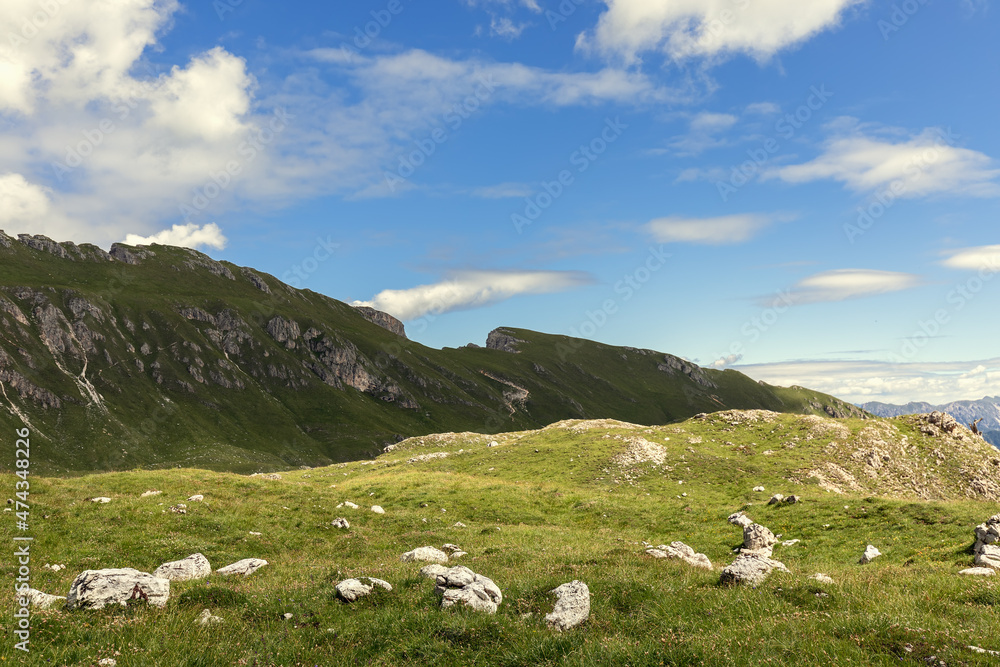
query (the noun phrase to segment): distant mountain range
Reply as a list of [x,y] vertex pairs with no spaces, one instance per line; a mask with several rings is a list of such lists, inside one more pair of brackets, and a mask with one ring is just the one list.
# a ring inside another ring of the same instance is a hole
[[[497,432],[536,428],[567,418],[612,418],[643,424],[664,424],[727,408],[754,408],[835,416],[864,415],[858,408],[817,391],[768,386],[732,370],[709,370],[668,354],[510,328],[493,330],[484,346],[437,350],[406,339],[402,323],[383,312],[351,306],[315,292],[295,289],[264,273],[218,261],[194,250],[165,246],[112,246],[110,253],[92,245],[55,242],[43,236],[10,237],[0,232],[0,433],[12,434],[25,423],[32,430],[31,469],[49,473],[182,466],[243,472],[369,458],[404,437],[451,431]],[[0,469],[10,469],[14,459],[0,460]]]
[[982,418],[978,426],[985,439],[1000,449],[1000,396],[985,398],[978,400],[962,400],[936,406],[926,402],[911,402],[904,405],[898,405],[875,402],[864,403],[859,406],[874,415],[882,417],[889,417],[938,411],[950,414],[958,421],[968,426],[977,419]]

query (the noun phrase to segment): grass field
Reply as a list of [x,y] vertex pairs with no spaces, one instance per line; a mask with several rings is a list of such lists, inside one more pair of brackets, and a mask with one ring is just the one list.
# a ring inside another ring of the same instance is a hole
[[[113,657],[119,666],[232,665],[662,665],[997,664],[998,658],[973,652],[969,645],[1000,651],[999,578],[960,577],[956,572],[972,565],[973,528],[1000,510],[996,502],[968,497],[968,477],[978,464],[989,468],[994,450],[921,434],[914,421],[833,420],[763,413],[761,420],[733,418],[730,413],[654,428],[610,422],[567,422],[541,430],[491,436],[464,434],[412,438],[376,459],[283,473],[279,481],[192,469],[120,472],[69,478],[31,478],[32,586],[62,596],[81,570],[131,566],[149,573],[163,562],[202,552],[216,568],[246,557],[263,557],[271,563],[249,577],[173,582],[167,607],[33,612],[30,657],[13,650],[12,612],[3,614],[0,662],[46,665],[92,665]],[[496,581],[505,597],[496,615],[441,609],[431,581],[418,576],[420,564],[399,562],[399,555],[418,546],[461,545],[469,554],[457,561]],[[732,561],[743,534],[725,518],[739,509],[795,545],[775,547],[774,554],[792,573],[776,573],[758,588],[720,588],[718,568]],[[548,591],[574,578],[588,583],[592,594],[591,617],[583,626],[560,635],[542,621],[556,600]],[[658,544],[680,539],[713,560],[713,573],[645,555],[642,541]],[[335,598],[334,585],[349,576],[376,576],[395,588],[348,605]],[[856,481],[841,493],[822,488],[847,483],[807,474],[834,460]],[[873,433],[883,434],[875,446],[892,458],[875,470],[855,453],[871,446]],[[767,506],[772,492],[801,495],[800,504]],[[867,566],[856,562],[869,542],[885,554]],[[201,628],[194,622],[205,607],[224,621]],[[6,512],[0,535],[12,545],[14,515]],[[8,583],[15,577],[16,560],[9,554],[0,565]],[[348,531],[329,526],[340,515],[352,523]],[[821,585],[807,577],[821,571],[835,583]],[[12,498],[15,478],[7,473],[0,480]],[[167,510],[180,501],[189,507],[184,516]],[[59,573],[41,568],[44,562],[68,565]],[[88,501],[93,496],[111,496],[108,505]],[[383,516],[368,510],[374,503],[386,508]],[[409,462],[431,452],[448,455]],[[164,493],[140,499],[151,488]],[[336,506],[352,500],[360,509]],[[204,502],[185,502],[199,492]]]

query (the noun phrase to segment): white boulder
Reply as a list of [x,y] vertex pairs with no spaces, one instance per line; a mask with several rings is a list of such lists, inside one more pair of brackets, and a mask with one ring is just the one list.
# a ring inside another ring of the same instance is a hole
[[165,607],[169,594],[170,580],[129,568],[86,570],[77,576],[71,586],[67,599],[67,605],[71,608],[85,608],[100,609],[109,604],[119,604],[123,606],[131,599],[144,599],[151,605]]
[[443,563],[448,562],[448,555],[442,551],[430,546],[425,546],[412,550],[401,555],[399,559],[403,562],[412,562],[421,561]]
[[646,553],[655,558],[664,558],[679,559],[692,566],[712,570],[712,565],[709,559],[705,554],[697,553],[690,547],[682,542],[675,541],[668,545],[659,545],[658,547],[646,549]]
[[753,586],[762,584],[774,569],[786,572],[788,571],[784,564],[757,553],[742,554],[728,566],[723,569],[720,578],[720,583],[725,585],[746,584]]
[[866,564],[870,562],[883,554],[874,546],[869,544],[866,548],[859,561],[860,564]]
[[336,585],[337,595],[346,602],[353,602],[359,598],[368,595],[373,591],[375,586],[380,587],[388,591],[392,591],[392,586],[387,582],[380,579],[368,577],[353,578],[342,581]]
[[209,576],[212,570],[208,560],[203,554],[197,553],[181,560],[164,563],[153,572],[153,576],[178,581],[183,581],[203,578]]
[[268,561],[262,559],[252,558],[246,558],[224,567],[216,570],[216,574],[227,576],[229,575],[240,574],[246,576],[254,572],[264,566],[268,565]]
[[565,631],[575,627],[587,620],[590,612],[590,592],[588,586],[582,582],[575,580],[559,586],[549,592],[558,596],[553,612],[545,616],[545,620],[548,626],[559,631]]
[[62,596],[50,595],[36,589],[29,588],[26,593],[22,596],[27,598],[31,606],[37,609],[47,609],[52,607],[61,602],[65,602],[67,598]]

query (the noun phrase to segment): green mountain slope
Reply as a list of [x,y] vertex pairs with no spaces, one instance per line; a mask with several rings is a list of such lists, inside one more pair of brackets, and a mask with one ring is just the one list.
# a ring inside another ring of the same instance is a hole
[[370,456],[404,437],[442,431],[496,432],[532,428],[567,418],[613,418],[656,425],[726,408],[762,408],[777,411],[861,416],[861,410],[829,396],[799,388],[784,389],[758,383],[737,372],[707,370],[666,354],[514,329],[493,331],[486,348],[432,349],[406,339],[398,322],[383,313],[359,309],[311,291],[294,289],[269,275],[214,260],[193,250],[166,246],[100,248],[25,236],[15,239],[0,233],[0,426],[10,431],[27,423],[34,433],[32,465],[45,473],[179,466],[238,471],[325,464]]

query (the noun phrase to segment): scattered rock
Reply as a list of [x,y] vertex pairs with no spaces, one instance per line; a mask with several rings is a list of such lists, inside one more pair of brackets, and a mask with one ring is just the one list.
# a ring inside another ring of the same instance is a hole
[[139,498],[155,496],[162,494],[162,491],[158,490],[147,490],[147,491],[141,494]]
[[293,614],[291,613],[286,613],[282,615],[285,620],[289,620],[293,618]]
[[779,504],[784,501],[784,497],[781,493],[777,493],[772,496],[768,502],[769,505]]
[[434,547],[426,546],[412,550],[401,555],[399,559],[403,562],[411,562],[422,561],[444,563],[448,561],[448,555]]
[[260,532],[252,531],[248,531],[251,536],[260,536],[263,534]]
[[786,540],[781,542],[782,546],[789,547],[787,546],[792,546],[800,542],[800,539],[792,539],[790,540]]
[[447,543],[442,546],[443,551],[450,553],[462,551],[461,547],[455,544]]
[[499,443],[496,441],[492,441],[488,443],[487,447],[495,447],[499,446]]
[[974,562],[976,566],[1000,569],[1000,545],[996,544],[987,544],[982,546],[977,550]]
[[153,576],[178,581],[183,581],[203,578],[209,576],[212,570],[208,560],[203,554],[197,553],[181,560],[164,563],[153,572]]
[[420,571],[420,575],[427,578],[434,579],[440,574],[447,572],[449,568],[439,564],[434,563],[422,567]]
[[109,604],[118,604],[125,606],[129,599],[144,599],[151,605],[165,607],[169,594],[170,580],[129,568],[116,569],[86,570],[77,576],[73,582],[67,598],[67,605],[71,608],[85,608],[100,609]]
[[976,541],[974,546],[975,558],[975,565],[1000,569],[1000,514],[996,514],[975,528]]
[[453,526],[453,527],[458,528],[465,528],[467,527],[466,524],[465,524],[461,522],[456,522]]
[[882,554],[875,546],[868,544],[864,552],[859,561],[860,564],[866,564],[870,562],[876,558],[882,555]]
[[354,503],[349,501],[345,501],[345,502],[338,505],[337,508],[343,507],[345,506],[352,509],[358,509],[359,507],[358,505]]
[[392,591],[392,586],[387,582],[380,579],[368,577],[353,578],[342,581],[336,585],[337,594],[340,598],[349,603],[369,594],[373,591],[375,586],[380,587],[388,591]]
[[825,574],[821,573],[816,573],[808,577],[809,579],[817,581],[818,583],[829,584],[834,583],[832,578]]
[[588,619],[590,611],[590,592],[588,586],[582,582],[575,580],[559,586],[549,592],[558,596],[553,612],[545,616],[545,621],[549,627],[559,631],[564,631],[574,628]]
[[112,658],[101,658],[97,664],[101,667],[116,667],[116,659]]
[[23,596],[27,598],[33,608],[40,609],[48,609],[63,601],[67,601],[66,597],[47,594],[34,588],[29,588]]
[[223,618],[212,615],[210,610],[206,608],[202,612],[196,622],[199,625],[204,626],[217,623],[222,622]]
[[47,569],[56,572],[66,568],[66,564],[49,564],[47,563],[43,565],[43,569]]
[[204,496],[201,494],[196,494],[186,499],[189,501],[196,502],[200,502],[204,500]]
[[977,653],[983,654],[987,654],[993,656],[1000,656],[1000,651],[996,651],[990,650],[975,646],[969,645],[967,648]]
[[247,576],[264,566],[268,565],[268,561],[262,559],[252,558],[246,558],[224,567],[216,570],[216,574],[227,576],[229,575],[240,574]]
[[96,503],[105,504],[111,502],[111,498],[107,497],[95,497],[90,499],[91,501]]
[[713,567],[709,559],[705,554],[697,553],[690,547],[682,542],[675,541],[668,545],[659,545],[658,547],[646,549],[646,553],[655,558],[664,558],[679,559],[692,566],[711,570]]
[[186,504],[179,503],[176,505],[170,506],[169,509],[172,513],[183,514],[187,513]]
[[763,486],[755,486],[752,490],[755,492],[763,492],[765,491],[765,487]]
[[754,523],[744,512],[740,511],[730,515],[727,520],[731,524],[739,526],[744,528]]
[[744,526],[744,542],[740,553],[753,553],[761,555],[768,559],[772,554],[773,546],[777,543],[777,539],[773,533],[767,528],[757,523],[752,523],[749,525]]
[[385,514],[385,510],[380,506],[379,505],[375,505],[371,507],[371,511],[374,513],[379,514]]
[[786,572],[788,571],[784,564],[758,553],[744,553],[739,556],[729,565],[723,569],[720,578],[720,583],[724,585],[746,584],[754,586],[762,584],[774,569]]
[[500,590],[492,580],[476,573],[463,565],[450,568],[445,572],[437,575],[435,591],[442,596],[442,609],[457,605],[467,606],[478,611],[484,611],[491,614],[495,613],[498,606],[502,601],[502,595]]
[[258,477],[261,479],[273,481],[281,480],[282,478],[279,473],[254,473],[249,476],[252,477]]
[[338,517],[331,522],[331,525],[337,528],[348,529],[351,527],[347,519],[342,517]]
[[996,570],[989,567],[974,567],[961,570],[958,574],[969,576],[992,576],[996,574]]

